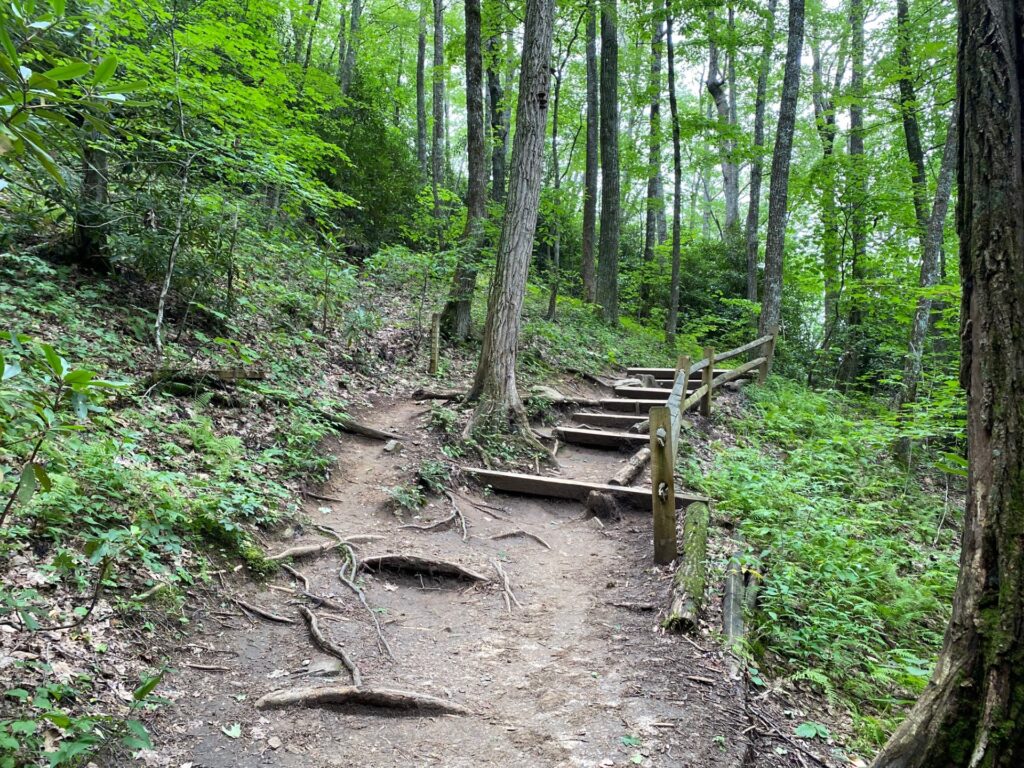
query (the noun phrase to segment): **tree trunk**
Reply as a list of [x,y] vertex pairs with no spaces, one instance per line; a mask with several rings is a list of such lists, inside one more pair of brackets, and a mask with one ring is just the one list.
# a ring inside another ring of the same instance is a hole
[[1024,10],[1016,0],[963,0],[959,3],[958,122],[959,129],[958,216],[962,291],[961,328],[961,382],[967,392],[969,474],[960,569],[951,618],[931,682],[905,720],[876,759],[874,768],[1007,768],[1024,764],[1024,541],[1024,339],[1024,93],[1024,53],[1020,33],[1024,23]]
[[706,82],[706,86],[713,99],[717,115],[719,135],[719,152],[721,160],[725,204],[724,239],[729,240],[738,235],[739,219],[739,172],[735,157],[735,141],[730,137],[731,129],[729,97],[726,91],[726,82],[719,68],[719,53],[715,30],[716,20],[713,10],[708,15],[710,40],[709,49],[709,70]]
[[92,132],[86,140],[82,158],[82,178],[81,191],[75,212],[73,242],[75,255],[74,262],[84,268],[104,272],[109,270],[110,264],[105,253],[107,233],[108,197],[108,155],[96,142],[100,135]]
[[601,308],[603,321],[617,325],[619,317],[618,296],[618,268],[620,221],[620,204],[618,72],[617,0],[600,0],[601,15],[600,123],[601,207],[598,259],[597,301]]
[[341,76],[340,84],[343,95],[348,92],[355,69],[362,5],[362,0],[352,0],[347,49]]
[[337,75],[339,87],[343,81],[343,74],[345,67],[347,36],[346,32],[347,22],[347,10],[344,2],[339,4],[339,22],[337,44]]
[[599,109],[596,34],[596,0],[588,0],[586,36],[586,148],[583,205],[583,224],[581,274],[585,302],[595,303],[597,297],[594,248],[596,239],[598,181]]
[[[664,207],[663,192],[661,181],[661,127],[660,110],[661,88],[662,40],[664,32],[664,23],[656,1],[651,41],[650,90],[650,102],[648,176],[647,193],[645,213],[645,229],[643,259],[648,268],[653,263],[655,247],[662,242],[658,226],[659,211],[663,214]],[[649,272],[645,272],[640,288],[640,318],[650,317],[651,309],[651,289]]]
[[427,178],[427,127],[425,85],[426,37],[426,5],[425,0],[420,0],[416,77],[416,103],[417,119],[416,152],[422,178]]
[[[862,282],[865,274],[867,227],[866,211],[867,193],[867,170],[864,160],[864,124],[863,115],[865,56],[865,40],[864,35],[865,17],[864,0],[850,0],[851,50],[851,86],[849,150],[850,162],[848,201],[850,210],[851,254],[850,275],[855,286]],[[862,367],[862,339],[863,302],[855,288],[849,304],[850,308],[847,320],[848,331],[845,348],[837,377],[840,381],[848,385],[856,379]]]
[[673,197],[670,292],[665,331],[666,341],[674,346],[678,321],[678,312],[680,284],[681,236],[681,186],[682,180],[681,142],[676,85],[675,62],[673,38],[674,19],[672,15],[671,0],[665,0],[666,18],[666,41],[668,72],[668,85],[672,132],[673,160]]
[[804,0],[790,0],[789,9],[787,52],[779,115],[771,169],[768,222],[766,238],[764,286],[759,328],[762,336],[780,326],[785,236],[787,224],[787,208],[789,172],[794,134],[804,28]]
[[487,42],[488,53],[487,82],[490,105],[491,175],[491,198],[497,202],[503,202],[505,198],[506,157],[508,134],[508,126],[505,121],[504,95],[499,67],[501,60],[501,35],[492,35]]
[[912,76],[912,58],[911,54],[909,6],[908,0],[897,0],[897,56],[899,67],[899,103],[908,157],[911,165],[913,200],[918,228],[917,236],[923,240],[928,226],[929,218],[927,204],[927,181],[924,154],[921,143],[917,101]]
[[525,426],[526,417],[517,389],[515,376],[518,340],[527,279],[536,227],[543,171],[546,124],[550,79],[554,0],[527,0],[522,59],[508,195],[488,302],[488,309],[479,364],[469,396],[481,400],[473,419],[514,420]]
[[918,299],[910,330],[907,353],[904,362],[902,386],[897,390],[893,405],[897,411],[905,404],[916,401],[917,386],[921,375],[924,343],[927,333],[932,304],[928,291],[938,284],[940,276],[940,257],[943,241],[944,227],[953,181],[953,168],[956,157],[957,128],[954,113],[950,120],[933,203],[923,244],[919,283],[922,292]]
[[433,57],[432,80],[432,115],[433,119],[431,149],[431,177],[434,211],[434,216],[438,221],[438,248],[444,247],[441,241],[441,209],[440,190],[444,182],[444,146],[445,114],[444,105],[445,99],[444,64],[444,31],[443,0],[433,0]]
[[482,239],[482,227],[486,211],[487,177],[485,154],[482,80],[481,25],[481,0],[465,0],[465,43],[467,146],[468,159],[467,220],[463,235],[464,249],[457,264],[448,301],[442,313],[442,327],[453,340],[463,340],[469,337],[471,330],[471,306],[476,283],[478,250]]
[[746,222],[746,265],[747,287],[746,292],[748,300],[757,302],[758,292],[758,255],[761,189],[763,176],[763,166],[764,128],[766,105],[767,83],[774,45],[775,15],[778,0],[769,0],[766,22],[765,38],[759,65],[756,91],[753,148],[753,156],[751,161],[749,203]]

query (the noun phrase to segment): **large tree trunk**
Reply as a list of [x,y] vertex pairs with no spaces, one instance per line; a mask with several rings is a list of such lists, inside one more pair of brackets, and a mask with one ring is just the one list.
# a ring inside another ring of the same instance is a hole
[[706,86],[713,99],[717,115],[719,134],[719,145],[725,202],[724,238],[730,242],[734,242],[738,234],[739,222],[739,169],[735,159],[735,141],[730,137],[733,125],[731,120],[730,100],[726,88],[726,81],[719,65],[719,50],[717,41],[716,20],[714,12],[710,11],[708,15],[709,31],[709,67]]
[[953,181],[953,168],[956,156],[957,127],[954,114],[950,120],[943,156],[940,167],[931,213],[923,240],[919,284],[922,291],[918,299],[910,330],[907,353],[904,362],[902,386],[897,390],[893,405],[896,410],[916,400],[917,386],[921,375],[924,344],[928,329],[932,306],[929,290],[938,284],[940,277],[940,258],[943,242],[944,227]]
[[525,413],[518,392],[515,380],[517,349],[527,278],[535,234],[543,172],[545,136],[550,77],[554,0],[527,0],[522,59],[508,195],[488,302],[488,309],[480,359],[469,397],[481,399],[474,419],[510,419],[525,425]]
[[[650,103],[648,173],[647,193],[645,211],[645,226],[643,258],[646,265],[651,265],[654,260],[655,247],[663,241],[659,227],[659,212],[663,221],[664,200],[661,179],[661,121],[660,116],[662,41],[664,26],[661,12],[657,5],[661,0],[656,0],[652,31],[650,77]],[[650,275],[645,273],[640,289],[640,317],[645,318],[650,316],[651,306],[651,294]]]
[[758,293],[758,255],[761,189],[763,176],[763,161],[762,154],[765,141],[764,132],[768,77],[774,46],[775,14],[778,0],[769,0],[766,22],[765,37],[759,64],[755,101],[753,152],[750,171],[749,203],[746,222],[746,271],[747,283],[746,294],[749,301],[757,301]]
[[961,381],[967,392],[969,474],[960,569],[950,622],[933,677],[918,702],[875,761],[875,768],[1008,768],[1024,764],[1024,442],[1024,236],[1024,50],[1021,37],[1024,9],[1016,0],[960,0],[957,122],[959,126],[958,220],[962,288],[961,331]]
[[586,35],[586,147],[583,204],[583,223],[581,274],[585,302],[596,302],[595,245],[596,237],[598,182],[599,110],[596,34],[596,0],[588,0]]
[[347,10],[343,1],[339,5],[339,21],[337,43],[337,75],[339,86],[342,83],[345,66],[347,38],[346,34],[347,18]]
[[759,325],[761,334],[766,334],[779,326],[781,319],[781,308],[785,236],[786,232],[789,172],[794,134],[804,28],[804,0],[790,0],[789,9],[787,52],[780,107],[771,170],[767,232],[766,237],[764,286]]
[[490,106],[491,178],[491,198],[497,202],[503,202],[505,198],[506,157],[508,136],[508,126],[505,121],[504,93],[501,81],[500,63],[502,58],[501,36],[496,34],[489,38],[487,44],[488,55],[487,82]]
[[427,127],[425,85],[426,37],[426,0],[420,0],[416,77],[416,105],[417,119],[416,152],[422,178],[427,178]]
[[433,0],[433,58],[432,81],[432,115],[433,119],[431,149],[431,176],[434,210],[434,216],[438,221],[438,248],[444,247],[441,238],[441,209],[440,190],[443,185],[445,160],[444,142],[445,132],[444,26],[443,0]]
[[347,93],[350,87],[355,68],[357,51],[359,40],[359,34],[362,6],[362,0],[352,0],[347,48],[344,61],[344,65],[341,72],[340,85],[343,94]]
[[674,19],[672,15],[671,0],[665,0],[666,18],[666,40],[668,71],[668,84],[672,132],[673,160],[673,200],[670,291],[665,332],[667,342],[674,345],[678,320],[678,312],[680,285],[681,238],[681,185],[682,175],[681,142],[676,85],[675,60],[673,38]]
[[482,226],[486,211],[487,173],[485,162],[484,120],[483,111],[481,33],[481,0],[465,0],[465,41],[467,145],[468,160],[467,219],[463,235],[464,249],[457,264],[448,301],[442,313],[442,326],[450,338],[460,341],[468,338],[471,331],[471,309],[477,274],[476,262],[482,237]]
[[[866,268],[867,213],[867,171],[864,155],[864,121],[863,116],[865,57],[865,15],[864,0],[850,0],[851,50],[851,91],[849,152],[850,162],[848,200],[850,211],[851,266],[850,275],[855,286],[864,280]],[[848,332],[844,351],[837,378],[848,385],[856,379],[862,369],[863,343],[862,325],[864,314],[863,300],[859,296],[860,291],[854,290],[847,319]]]
[[618,74],[617,0],[601,0],[600,136],[601,202],[597,284],[597,301],[601,308],[603,321],[617,325],[619,317],[618,296],[618,269],[620,222],[620,204]]

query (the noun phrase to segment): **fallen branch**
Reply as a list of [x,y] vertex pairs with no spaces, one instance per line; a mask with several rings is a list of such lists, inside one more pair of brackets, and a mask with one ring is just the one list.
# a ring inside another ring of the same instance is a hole
[[492,559],[491,562],[494,568],[497,573],[503,589],[503,595],[507,611],[510,615],[512,612],[512,606],[513,602],[517,607],[522,607],[515,595],[513,591],[507,574],[497,559]]
[[315,645],[323,651],[341,660],[343,664],[351,675],[354,686],[361,687],[362,683],[360,670],[341,646],[335,643],[325,636],[320,628],[316,615],[310,609],[300,605],[299,610],[306,622],[307,627]]
[[279,623],[290,624],[296,624],[295,620],[276,614],[252,604],[238,597],[231,597],[231,600],[241,608],[267,620]]
[[706,577],[706,561],[709,514],[707,505],[700,503],[690,504],[686,511],[683,534],[683,556],[674,576],[672,598],[668,614],[663,623],[666,629],[685,632],[692,632],[696,629],[698,617],[703,607]]
[[339,503],[343,503],[347,500],[337,497],[329,496],[306,491],[303,494],[308,497],[316,500]]
[[324,554],[337,548],[340,544],[336,541],[331,541],[318,544],[297,545],[286,549],[279,553],[268,556],[267,560],[278,561],[290,558],[299,558],[314,555]]
[[521,529],[511,531],[497,534],[490,537],[490,540],[497,540],[521,536],[532,539],[550,551],[551,547],[544,539],[537,535]]
[[362,688],[354,686],[330,686],[298,688],[272,692],[261,697],[256,703],[256,709],[268,709],[289,706],[319,707],[328,706],[364,706],[403,711],[427,711],[445,714],[467,715],[471,712],[461,705],[428,695],[393,689],[379,688]]
[[468,540],[468,528],[465,517],[462,511],[459,507],[454,496],[447,488],[444,492],[452,506],[454,514],[459,522],[462,532],[462,537],[464,542]]
[[270,401],[290,407],[300,406],[312,412],[324,421],[340,431],[380,440],[402,439],[398,435],[363,424],[348,416],[335,414],[318,407],[308,400],[297,398],[282,390],[265,388],[257,388],[252,390]]
[[414,391],[411,396],[413,400],[460,400],[464,398],[466,394],[464,391],[454,390],[446,390],[442,391],[428,390],[420,388]]
[[651,453],[650,448],[645,446],[641,448],[629,458],[625,464],[615,474],[608,482],[609,485],[626,486],[630,486],[642,472],[651,459]]
[[310,588],[310,584],[308,578],[303,574],[295,569],[291,566],[286,564],[282,564],[281,568],[303,584],[304,589],[308,591]]
[[368,557],[361,560],[359,564],[359,570],[393,570],[466,579],[473,581],[486,582],[490,580],[483,575],[454,562],[411,555],[388,554]]

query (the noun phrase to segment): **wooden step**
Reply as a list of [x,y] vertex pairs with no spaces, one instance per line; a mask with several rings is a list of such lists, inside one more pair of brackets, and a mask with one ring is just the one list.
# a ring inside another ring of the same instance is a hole
[[[632,507],[650,513],[652,506],[652,493],[650,488],[613,485],[570,480],[564,478],[463,467],[463,471],[496,490],[511,493],[575,500],[585,502],[591,491],[597,490],[612,493]],[[710,501],[708,497],[676,489],[675,496],[677,507],[681,507],[697,501],[706,503]]]
[[552,432],[566,443],[606,448],[639,447],[650,443],[650,436],[646,434],[565,427],[558,427]]
[[644,414],[648,413],[651,407],[660,406],[664,406],[667,400],[667,395],[656,399],[614,398],[603,399],[599,401],[600,407],[605,410],[638,414]]
[[574,412],[571,417],[577,422],[595,427],[612,427],[628,431],[630,427],[645,420],[645,416],[641,414],[614,414],[606,413]]
[[[617,396],[628,398],[641,398],[651,400],[667,400],[671,392],[670,388],[629,387],[624,386],[622,387],[616,387],[614,391]],[[689,389],[687,395],[694,390]]]

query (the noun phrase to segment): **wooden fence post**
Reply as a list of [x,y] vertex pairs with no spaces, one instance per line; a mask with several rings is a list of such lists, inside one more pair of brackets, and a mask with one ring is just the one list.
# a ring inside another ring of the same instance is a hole
[[705,417],[711,417],[712,382],[714,377],[714,361],[715,355],[713,347],[704,347],[704,357],[708,362],[707,366],[703,369],[702,384],[707,386],[707,390],[701,401],[701,414]]
[[431,317],[431,337],[430,358],[428,370],[429,375],[433,376],[437,375],[439,360],[440,324],[441,313],[434,312]]
[[655,564],[666,564],[675,559],[677,553],[675,497],[674,488],[674,453],[671,436],[671,414],[669,408],[662,406],[652,407],[649,414],[652,485],[654,559]]
[[770,328],[771,339],[763,344],[761,350],[761,356],[766,357],[765,362],[760,365],[758,371],[758,383],[763,384],[771,370],[779,328],[777,325]]
[[686,381],[682,395],[684,400],[686,396],[689,384],[689,370],[692,364],[690,356],[686,355],[679,355],[677,363],[676,378],[682,370],[683,370]]

